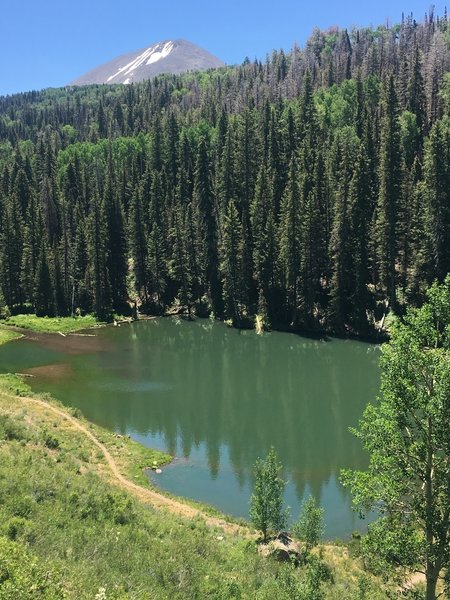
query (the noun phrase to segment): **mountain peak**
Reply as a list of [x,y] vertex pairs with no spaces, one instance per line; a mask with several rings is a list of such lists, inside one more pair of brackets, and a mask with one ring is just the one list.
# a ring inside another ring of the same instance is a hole
[[222,61],[211,54],[207,51],[184,39],[177,39],[173,40],[165,40],[151,45],[147,47],[118,57],[96,68],[73,81],[70,85],[82,85],[108,83],[113,84],[117,83],[128,84],[152,78],[158,74],[167,73],[181,74],[188,71],[205,70],[211,68],[215,68],[225,65]]

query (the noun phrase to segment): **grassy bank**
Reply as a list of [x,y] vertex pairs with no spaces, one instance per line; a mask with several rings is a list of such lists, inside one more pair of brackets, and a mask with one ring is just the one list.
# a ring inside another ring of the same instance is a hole
[[26,329],[41,333],[62,333],[66,334],[93,327],[100,324],[94,316],[90,315],[79,317],[40,317],[30,314],[20,314],[9,317],[7,320],[0,321],[3,325]]
[[0,327],[0,345],[4,344],[13,340],[22,337],[17,332],[5,329]]
[[[0,600],[42,598],[55,600],[60,598],[101,599],[229,598],[338,600],[362,598],[360,591],[363,581],[369,597],[375,599],[386,598],[377,582],[364,574],[360,566],[343,548],[325,548],[323,560],[317,557],[299,569],[259,557],[254,540],[207,526],[202,518],[186,519],[143,503],[114,484],[103,455],[85,435],[46,407],[21,399],[20,395],[31,394],[25,383],[15,376],[0,376],[0,545]],[[142,469],[155,461],[159,464],[169,458],[86,422],[75,413],[80,424],[87,427],[111,452],[124,475],[137,482],[147,480]]]

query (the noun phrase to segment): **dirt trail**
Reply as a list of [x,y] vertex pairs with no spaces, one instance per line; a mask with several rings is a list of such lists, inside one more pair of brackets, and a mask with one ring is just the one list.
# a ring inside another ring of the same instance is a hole
[[[221,528],[225,532],[229,534],[238,534],[249,535],[249,530],[242,526],[230,523],[222,519],[208,515],[200,510],[166,496],[153,490],[143,487],[131,481],[122,475],[114,459],[104,444],[102,444],[90,430],[79,421],[64,411],[42,400],[36,398],[26,397],[20,397],[21,400],[39,405],[52,412],[58,415],[67,421],[76,429],[80,431],[89,438],[92,443],[101,451],[116,481],[120,486],[133,494],[141,501],[146,502],[159,509],[166,509],[175,514],[182,517],[191,519],[197,517],[202,517],[208,526],[215,526]],[[10,397],[17,398],[15,395]]]

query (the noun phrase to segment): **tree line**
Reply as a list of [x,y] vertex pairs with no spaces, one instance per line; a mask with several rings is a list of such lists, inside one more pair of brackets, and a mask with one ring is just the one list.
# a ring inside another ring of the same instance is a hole
[[256,314],[271,327],[369,334],[379,327],[389,309],[398,312],[423,301],[425,288],[436,278],[442,281],[450,269],[450,37],[447,15],[440,18],[431,13],[419,24],[409,15],[398,26],[367,29],[315,31],[303,49],[272,53],[265,62],[247,60],[240,66],[181,76],[165,75],[141,84],[57,89],[0,98],[0,312],[34,311],[40,315],[92,313],[103,319],[130,310],[130,302],[157,315],[169,308],[231,320],[236,327],[251,323]]

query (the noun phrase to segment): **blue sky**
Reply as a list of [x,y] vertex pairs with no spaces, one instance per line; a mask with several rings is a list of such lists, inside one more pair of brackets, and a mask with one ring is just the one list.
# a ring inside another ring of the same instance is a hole
[[[301,0],[230,0],[225,3],[212,0],[52,0],[1,0],[0,5],[1,32],[0,37],[0,95],[29,90],[61,86],[94,67],[123,53],[141,48],[161,40],[183,37],[207,49],[228,63],[240,63],[245,57],[262,59],[273,49],[290,49],[295,41],[302,47],[314,26],[325,28],[334,25],[349,28],[353,25],[374,25],[399,22],[402,12],[413,12],[416,19],[421,21],[430,3],[413,0],[378,0],[374,2],[315,0],[308,2]],[[444,2],[436,2],[436,12],[443,14]]]

